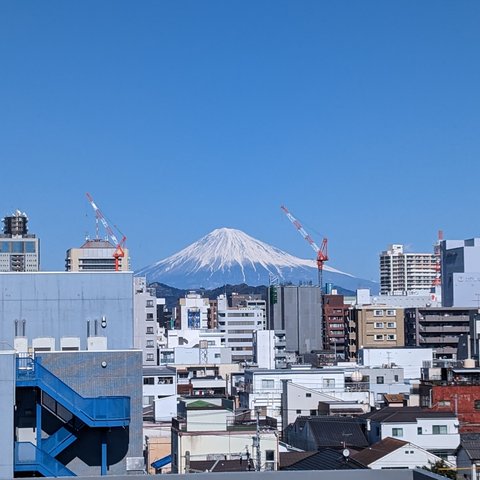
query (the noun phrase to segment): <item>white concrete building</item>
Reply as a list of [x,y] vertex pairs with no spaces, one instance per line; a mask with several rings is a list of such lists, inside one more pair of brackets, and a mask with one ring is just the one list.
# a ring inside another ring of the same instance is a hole
[[399,244],[394,244],[380,254],[380,281],[381,285],[380,294],[399,295],[403,295],[408,292],[417,291],[430,291],[437,274],[437,259],[434,253],[410,253],[404,252],[404,246]]
[[[143,368],[143,400],[144,416],[150,417],[156,422],[170,422],[172,417],[176,416],[177,412],[177,404],[178,400],[177,389],[177,374],[175,368],[161,367]],[[145,414],[145,409],[151,410]]]
[[149,288],[147,286],[145,277],[134,277],[134,347],[143,351],[143,362],[144,366],[156,366],[158,362],[157,338],[158,334],[157,309],[157,301],[155,289]]
[[367,414],[363,417],[367,422],[367,430],[370,443],[375,443],[388,437],[396,438],[417,445],[451,463],[455,463],[455,452],[460,442],[458,417],[452,412],[433,411],[414,407],[387,407],[380,410]]
[[229,307],[226,296],[222,294],[217,299],[217,319],[218,330],[225,335],[225,346],[231,348],[232,352],[232,360],[235,362],[242,362],[251,363],[253,360],[253,332],[265,329],[265,310],[257,305],[249,307]]
[[371,405],[370,393],[367,388],[355,385],[346,384],[345,379],[346,375],[344,370],[336,369],[310,369],[304,367],[298,368],[270,370],[258,369],[246,370],[243,390],[239,394],[241,408],[247,408],[253,412],[259,407],[262,414],[277,419],[279,431],[287,425],[282,426],[282,404],[283,382],[288,381],[312,390],[333,396],[344,401],[356,401],[361,404]]
[[[223,399],[210,399],[206,401],[200,399],[188,401],[184,400],[179,403],[179,416],[172,421],[172,473],[188,473],[190,460],[222,460],[243,459],[252,461],[255,470],[257,448],[255,442],[256,428],[256,420],[247,420],[236,417],[233,408],[233,403]],[[260,459],[259,470],[277,470],[279,457],[278,452],[278,435],[275,427],[264,422],[259,435]]]
[[[375,470],[382,469],[415,469],[425,467],[430,468],[438,462],[444,460],[436,455],[412,443],[393,438],[388,437],[359,452],[352,455],[353,459],[370,468]],[[446,467],[454,466],[448,462],[445,462]]]
[[284,331],[264,330],[257,330],[253,332],[253,362],[258,368],[273,369],[285,366],[286,360],[286,340]]
[[421,369],[427,364],[431,365],[433,360],[433,348],[408,348],[364,348],[359,350],[358,355],[358,364],[365,367],[375,367],[396,366],[402,368],[404,372],[404,377],[406,380],[421,379]]
[[178,321],[182,330],[191,329],[208,329],[208,322],[209,298],[203,298],[201,295],[194,292],[190,292],[183,298],[179,299],[179,305],[177,311],[179,316]]

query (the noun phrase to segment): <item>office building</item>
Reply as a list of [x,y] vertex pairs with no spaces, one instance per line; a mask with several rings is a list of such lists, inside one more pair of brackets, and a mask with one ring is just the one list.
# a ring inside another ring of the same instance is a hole
[[442,297],[442,305],[445,307],[473,307],[480,308],[480,238],[474,238],[466,240],[445,240],[440,243],[441,253]]
[[268,309],[270,314],[269,329],[281,331],[285,331],[287,352],[295,352],[301,355],[316,350],[323,350],[322,325],[322,304],[321,291],[318,286],[269,286]]
[[23,213],[17,210],[10,216],[6,216],[3,220],[4,225],[3,230],[3,234],[0,234],[0,272],[34,272],[39,270],[40,261],[39,254],[39,239],[34,235],[28,233],[28,217]]
[[343,295],[331,294],[327,294],[323,296],[323,325],[324,329],[323,334],[324,348],[325,350],[334,352],[334,360],[346,358],[349,318],[349,306],[345,304]]
[[192,291],[187,294],[184,298],[179,299],[179,305],[177,308],[177,314],[176,318],[177,328],[182,330],[193,329],[207,329],[208,327],[209,308],[210,306],[208,298],[204,298],[199,294]]
[[66,271],[115,271],[118,261],[118,270],[123,271],[129,271],[129,253],[127,248],[122,247],[123,256],[118,256],[118,249],[107,240],[95,238],[96,239],[87,239],[83,245],[79,248],[72,248],[67,251],[66,256]]
[[404,295],[409,292],[418,291],[429,291],[433,285],[437,275],[437,258],[434,253],[408,253],[404,252],[404,246],[399,244],[394,244],[380,254],[380,281],[381,285],[380,294],[397,295]]

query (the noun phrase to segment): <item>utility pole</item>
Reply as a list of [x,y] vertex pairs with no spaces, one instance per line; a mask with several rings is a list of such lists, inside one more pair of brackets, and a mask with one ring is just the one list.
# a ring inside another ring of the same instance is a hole
[[256,461],[255,470],[256,471],[260,471],[261,469],[261,458],[260,435],[260,412],[258,408],[256,410],[256,434],[253,438],[253,450],[255,450]]

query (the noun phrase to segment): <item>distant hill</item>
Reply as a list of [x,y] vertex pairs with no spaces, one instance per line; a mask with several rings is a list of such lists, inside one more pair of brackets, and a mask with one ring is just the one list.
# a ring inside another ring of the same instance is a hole
[[[301,259],[272,246],[253,238],[242,231],[228,228],[219,228],[174,255],[159,261],[136,272],[136,275],[146,276],[148,282],[169,285],[181,290],[196,289],[204,289],[209,290],[222,288],[225,284],[259,286],[270,284],[269,279],[273,274],[282,283],[309,283],[316,284],[318,280],[316,262],[308,259]],[[372,294],[378,293],[378,283],[359,278],[334,268],[329,265],[324,265],[324,283],[331,283],[344,290],[354,291],[358,288],[370,288]]]

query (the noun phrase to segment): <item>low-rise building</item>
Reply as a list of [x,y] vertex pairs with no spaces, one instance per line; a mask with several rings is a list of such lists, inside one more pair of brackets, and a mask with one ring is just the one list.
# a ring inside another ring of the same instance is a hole
[[[424,467],[429,468],[444,461],[444,460],[430,452],[410,442],[405,441],[395,438],[387,437],[382,440],[352,455],[352,459],[362,464],[371,469],[415,469]],[[455,467],[447,462],[444,467]]]
[[362,418],[367,421],[367,430],[369,441],[372,444],[389,437],[400,439],[416,445],[430,452],[451,463],[455,463],[455,451],[460,442],[458,418],[454,413],[429,410],[416,407],[387,407],[380,410],[365,414]]
[[254,470],[278,470],[278,437],[275,423],[272,419],[260,422],[261,428],[257,429],[257,421],[236,416],[233,407],[233,403],[224,399],[193,400],[182,400],[179,405],[178,416],[172,420],[172,472],[182,474],[191,472],[190,461],[213,460],[236,460],[244,459],[246,468],[251,461]]

